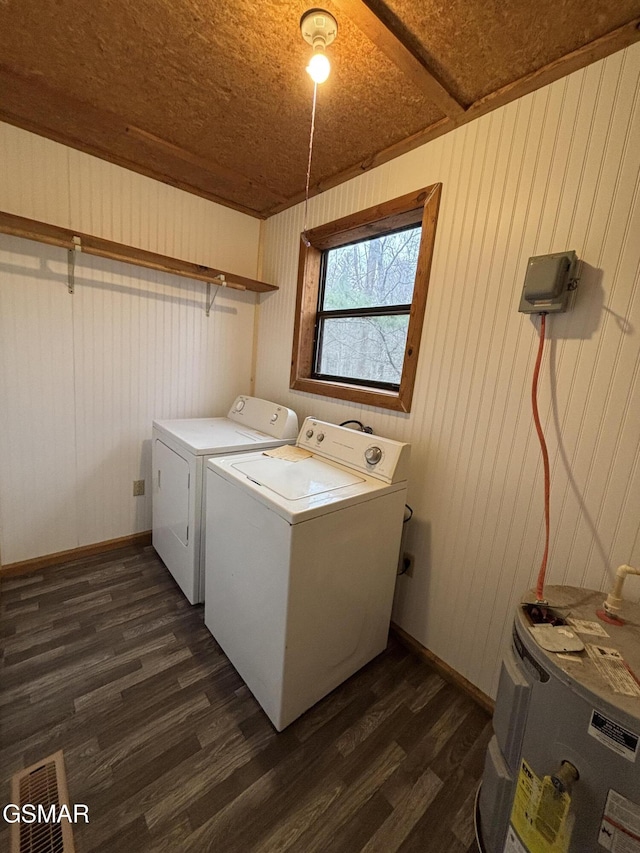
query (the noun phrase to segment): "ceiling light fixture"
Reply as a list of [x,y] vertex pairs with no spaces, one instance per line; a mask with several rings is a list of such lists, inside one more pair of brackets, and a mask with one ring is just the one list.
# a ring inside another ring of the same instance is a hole
[[314,82],[318,84],[325,82],[329,75],[331,66],[325,52],[327,47],[333,42],[337,34],[337,23],[334,17],[328,12],[322,9],[314,8],[306,12],[302,17],[300,23],[301,34],[304,40],[313,47],[313,54],[306,69]]
[[306,42],[312,45],[314,52],[306,69],[314,82],[311,124],[305,194],[304,219],[302,235],[302,239],[307,247],[311,246],[307,236],[307,221],[309,190],[313,145],[317,92],[318,84],[326,81],[330,72],[330,63],[325,53],[325,48],[333,42],[337,34],[337,22],[331,14],[319,8],[314,8],[306,12],[302,17],[300,23],[300,28],[302,36]]

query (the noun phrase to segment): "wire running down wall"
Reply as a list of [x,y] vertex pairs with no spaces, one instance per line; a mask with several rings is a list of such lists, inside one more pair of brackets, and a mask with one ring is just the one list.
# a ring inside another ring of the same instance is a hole
[[636,44],[310,201],[308,227],[314,227],[434,182],[444,183],[412,414],[390,413],[288,390],[302,207],[293,208],[266,221],[263,274],[282,288],[261,310],[256,393],[281,400],[299,413],[339,422],[353,417],[373,426],[378,433],[412,443],[409,501],[416,513],[407,530],[407,549],[415,555],[414,576],[399,578],[394,617],[402,628],[490,696],[495,696],[500,657],[508,639],[516,601],[535,581],[544,542],[542,467],[530,407],[530,388],[538,336],[536,319],[517,313],[527,260],[532,255],[574,249],[582,262],[581,281],[570,312],[549,318],[549,342],[541,372],[540,409],[551,458],[551,547],[547,581],[606,589],[618,564],[640,562],[640,103],[640,44]]

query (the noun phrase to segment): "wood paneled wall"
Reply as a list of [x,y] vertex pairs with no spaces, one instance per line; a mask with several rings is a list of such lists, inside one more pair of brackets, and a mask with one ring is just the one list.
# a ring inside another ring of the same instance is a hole
[[[221,291],[208,319],[205,314],[205,284],[80,254],[76,260],[74,296],[67,292],[67,251],[0,234],[0,559],[6,564],[147,530],[151,527],[150,439],[152,418],[222,415],[238,393],[250,391],[255,294]],[[259,221],[7,125],[0,125],[0,209],[254,277],[257,272]],[[146,479],[146,496],[133,498],[132,482]]]
[[299,413],[338,422],[355,417],[373,426],[377,432],[413,444],[409,502],[416,512],[406,531],[406,548],[415,554],[414,575],[398,581],[394,619],[405,630],[486,693],[495,695],[500,658],[509,636],[513,609],[522,593],[535,582],[543,547],[543,508],[541,456],[531,417],[530,385],[538,339],[538,320],[517,312],[528,257],[574,248],[582,262],[580,285],[569,313],[551,317],[541,382],[540,403],[552,464],[550,582],[606,588],[619,563],[640,564],[640,87],[640,45],[635,45],[309,201],[309,228],[441,180],[443,192],[415,396],[411,414],[401,415],[288,390],[299,236],[303,226],[303,205],[266,221],[263,275],[282,289],[259,309],[257,394],[281,400]]

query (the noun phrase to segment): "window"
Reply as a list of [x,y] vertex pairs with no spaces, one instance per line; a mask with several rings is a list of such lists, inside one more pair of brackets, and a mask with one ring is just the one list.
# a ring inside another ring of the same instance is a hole
[[399,390],[406,344],[420,239],[420,225],[324,251],[322,256],[312,378],[334,381],[347,381],[361,385]]
[[291,381],[294,389],[402,411],[410,411],[427,293],[441,185],[437,184],[307,232],[308,245],[301,242]]

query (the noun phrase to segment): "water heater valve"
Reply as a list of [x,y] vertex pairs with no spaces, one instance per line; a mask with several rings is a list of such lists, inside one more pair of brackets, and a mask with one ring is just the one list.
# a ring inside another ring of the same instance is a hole
[[628,565],[620,565],[616,572],[616,579],[613,587],[603,604],[603,611],[597,611],[598,615],[602,614],[609,619],[619,622],[622,621],[619,615],[623,605],[622,591],[625,580],[628,574],[640,575],[640,569],[632,567]]

